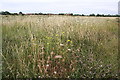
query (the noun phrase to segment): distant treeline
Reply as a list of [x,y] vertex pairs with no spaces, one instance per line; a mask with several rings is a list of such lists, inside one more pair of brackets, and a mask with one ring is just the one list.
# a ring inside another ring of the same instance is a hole
[[93,14],[87,15],[83,14],[79,14],[67,13],[61,13],[57,14],[49,13],[26,13],[26,14],[21,12],[17,13],[11,13],[7,11],[2,11],[1,13],[0,11],[0,15],[63,15],[76,16],[91,16],[104,17],[120,17],[120,15],[116,14],[118,15],[113,15],[107,14],[109,15],[101,14],[96,14],[98,15]]

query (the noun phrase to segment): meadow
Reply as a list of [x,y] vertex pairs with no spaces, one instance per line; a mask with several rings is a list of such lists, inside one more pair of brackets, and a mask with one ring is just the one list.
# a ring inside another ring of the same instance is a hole
[[17,16],[2,16],[2,62],[3,60],[2,69],[2,77],[5,78],[118,78],[118,19],[115,17],[87,17],[75,16],[41,15],[19,15]]

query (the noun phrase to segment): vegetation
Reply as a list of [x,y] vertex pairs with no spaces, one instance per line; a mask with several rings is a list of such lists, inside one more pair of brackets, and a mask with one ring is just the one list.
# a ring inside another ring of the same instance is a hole
[[117,59],[118,53],[118,23],[117,18],[113,17],[102,18],[100,17],[92,17],[64,16],[50,15],[52,16],[44,15],[30,15],[21,16],[23,15],[19,15],[17,16],[2,16],[3,23],[2,24],[2,50],[3,68],[3,72],[2,74],[3,78],[57,78],[118,78],[118,57]]
[[25,14],[21,12],[17,13],[11,13],[7,11],[4,11],[0,12],[1,15],[63,15],[76,16],[90,16],[103,17],[120,17],[120,15],[116,14],[117,15],[113,15],[107,14],[109,15],[99,14],[95,15],[95,14],[86,15],[84,14],[80,14],[66,13],[61,13],[57,14],[47,13],[27,13]]

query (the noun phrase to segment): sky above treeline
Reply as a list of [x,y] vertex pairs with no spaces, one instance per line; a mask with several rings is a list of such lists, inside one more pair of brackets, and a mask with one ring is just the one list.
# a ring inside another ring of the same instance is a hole
[[46,13],[56,13],[54,14],[61,13],[67,13],[82,14],[93,14],[91,13],[98,14],[118,14],[118,4],[119,0],[0,0],[0,11],[6,11],[13,12],[17,12],[17,13],[21,11],[21,12],[26,13],[41,13],[39,12]]

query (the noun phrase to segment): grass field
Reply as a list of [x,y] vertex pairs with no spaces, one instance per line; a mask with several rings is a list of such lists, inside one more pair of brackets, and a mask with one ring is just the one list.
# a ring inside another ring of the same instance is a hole
[[57,78],[118,78],[118,27],[118,23],[117,18],[113,17],[91,17],[69,16],[57,16],[40,15],[34,16],[36,15],[28,16],[22,16],[18,15],[20,16],[2,16],[2,58],[3,62],[2,66],[3,72],[2,74],[3,78]]

